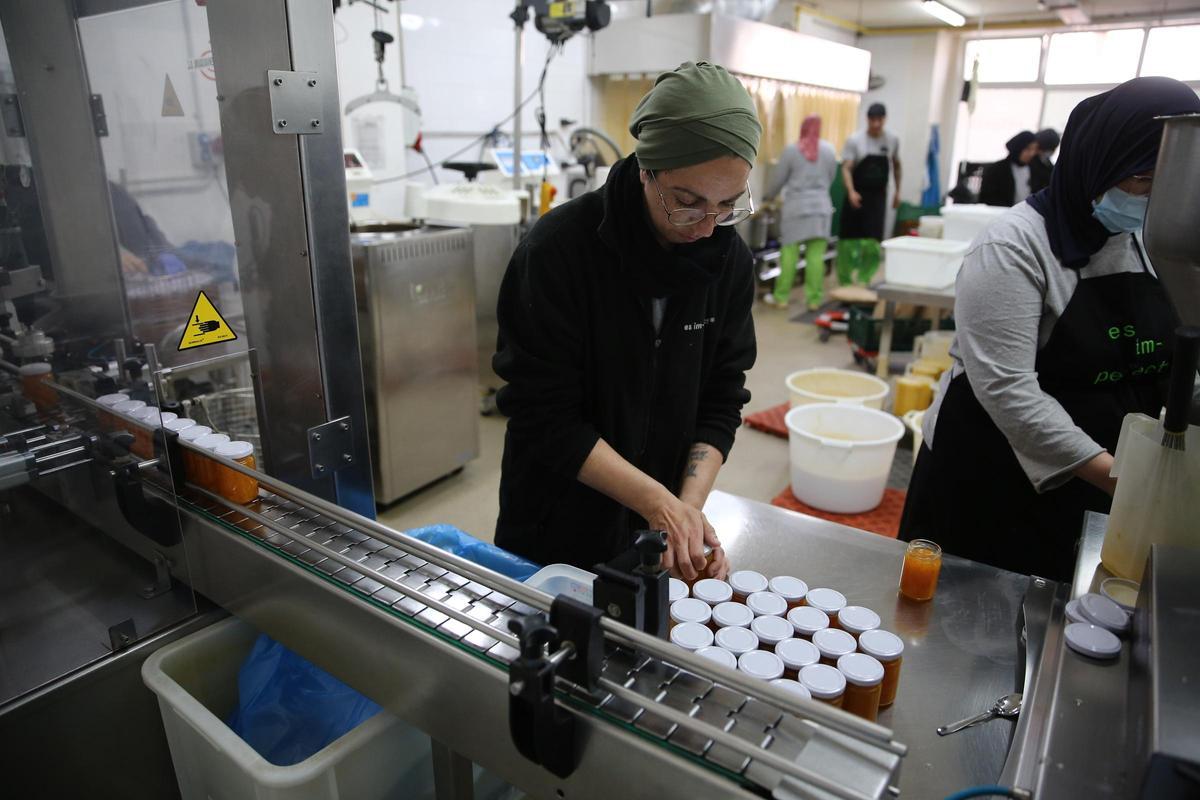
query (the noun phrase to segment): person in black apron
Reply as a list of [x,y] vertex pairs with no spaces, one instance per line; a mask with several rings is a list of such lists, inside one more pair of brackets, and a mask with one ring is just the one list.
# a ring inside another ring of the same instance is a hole
[[[955,367],[933,422],[932,446],[922,445],[912,478],[901,525],[900,539],[930,538],[950,553],[1014,571],[1060,580],[1071,580],[1084,510],[1108,513],[1116,483],[1109,475],[1123,417],[1134,411],[1157,417],[1164,403],[1172,351],[1173,310],[1135,234],[1141,228],[1161,138],[1161,116],[1200,111],[1200,100],[1187,85],[1165,78],[1139,78],[1081,103],[1071,114],[1050,186],[1010,213],[1046,228],[1027,237],[1003,219],[996,224],[1001,231],[1017,232],[1004,242],[986,234],[964,263],[959,287],[977,287],[985,247],[1002,247],[1015,264],[1033,273],[1045,267],[1045,287],[1064,278],[1053,269],[1082,271],[1101,250],[1130,254],[1121,272],[1081,275],[1031,366],[1037,387],[1062,408],[1082,433],[1046,429],[993,415],[997,408],[1021,412],[1012,397],[984,396],[988,409],[972,387],[988,385],[990,374],[972,374],[967,362],[998,375],[1020,367],[1002,363],[1003,344],[990,344],[978,321],[960,314]],[[1065,436],[1103,448],[1035,489],[1027,465],[1042,456],[1051,461]],[[1045,319],[1003,320],[1007,337],[1019,326],[1041,326]],[[1048,240],[1052,255],[1042,267],[1036,243]],[[960,308],[981,300],[959,293]],[[984,303],[995,303],[1003,289],[994,287]],[[1021,268],[999,278],[1020,280]],[[964,360],[963,349],[975,348],[972,359]],[[1050,288],[1042,288],[1048,305]]]
[[892,168],[896,169],[896,189],[892,207],[899,205],[900,166],[895,146],[884,131],[887,110],[881,103],[875,103],[867,110],[868,123],[864,138],[868,145],[881,138],[884,143],[879,152],[859,153],[853,162],[848,158],[843,161],[842,172],[847,191],[847,198],[841,212],[836,265],[839,281],[844,286],[856,281],[867,285],[879,267],[881,253],[879,241],[883,240],[887,210],[887,191]]

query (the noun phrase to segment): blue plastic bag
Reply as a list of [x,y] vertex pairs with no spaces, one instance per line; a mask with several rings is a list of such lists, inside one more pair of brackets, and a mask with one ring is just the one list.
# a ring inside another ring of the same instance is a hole
[[240,670],[238,682],[239,698],[238,705],[227,724],[263,758],[278,766],[289,766],[305,760],[380,711],[381,707],[265,635],[260,635]]
[[480,540],[450,525],[434,525],[407,531],[408,535],[435,546],[518,581],[524,581],[540,569],[539,565],[491,544]]

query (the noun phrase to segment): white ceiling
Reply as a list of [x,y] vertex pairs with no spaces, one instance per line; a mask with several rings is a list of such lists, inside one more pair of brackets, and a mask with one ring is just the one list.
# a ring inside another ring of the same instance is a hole
[[[802,5],[811,7],[816,11],[871,28],[888,27],[937,26],[938,22],[920,9],[921,0],[806,0]],[[1121,19],[1141,19],[1154,18],[1160,15],[1200,14],[1200,0],[1080,0],[1081,7],[1096,21],[1115,21]],[[946,5],[968,17],[968,25],[977,24],[982,13],[984,22],[1010,22],[1044,20],[1056,20],[1054,13],[1040,10],[1037,0],[940,0]]]

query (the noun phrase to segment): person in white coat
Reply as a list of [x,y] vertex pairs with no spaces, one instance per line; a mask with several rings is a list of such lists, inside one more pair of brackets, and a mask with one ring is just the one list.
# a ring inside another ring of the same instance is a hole
[[799,140],[784,149],[772,174],[767,196],[772,199],[782,193],[780,275],[776,279],[774,293],[764,296],[764,302],[779,307],[787,307],[802,245],[805,253],[805,297],[808,309],[815,310],[823,301],[825,270],[824,259],[831,228],[833,209],[830,192],[838,166],[837,152],[833,145],[820,138],[821,117],[815,114],[807,116],[802,124]]

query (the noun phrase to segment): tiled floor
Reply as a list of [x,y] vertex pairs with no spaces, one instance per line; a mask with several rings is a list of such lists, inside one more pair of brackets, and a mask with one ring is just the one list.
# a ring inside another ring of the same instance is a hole
[[[457,473],[380,512],[380,520],[400,530],[436,523],[449,523],[482,539],[491,540],[498,509],[497,494],[506,421],[499,416],[481,418],[481,456]],[[794,301],[790,312],[756,304],[754,312],[758,343],[758,360],[746,379],[753,397],[745,411],[755,411],[787,400],[783,378],[792,371],[819,366],[855,368],[844,336],[836,336],[827,343],[818,341],[816,327],[787,321],[799,310]],[[785,440],[744,427],[740,428],[728,463],[721,471],[715,488],[767,503],[788,483],[788,448]]]

